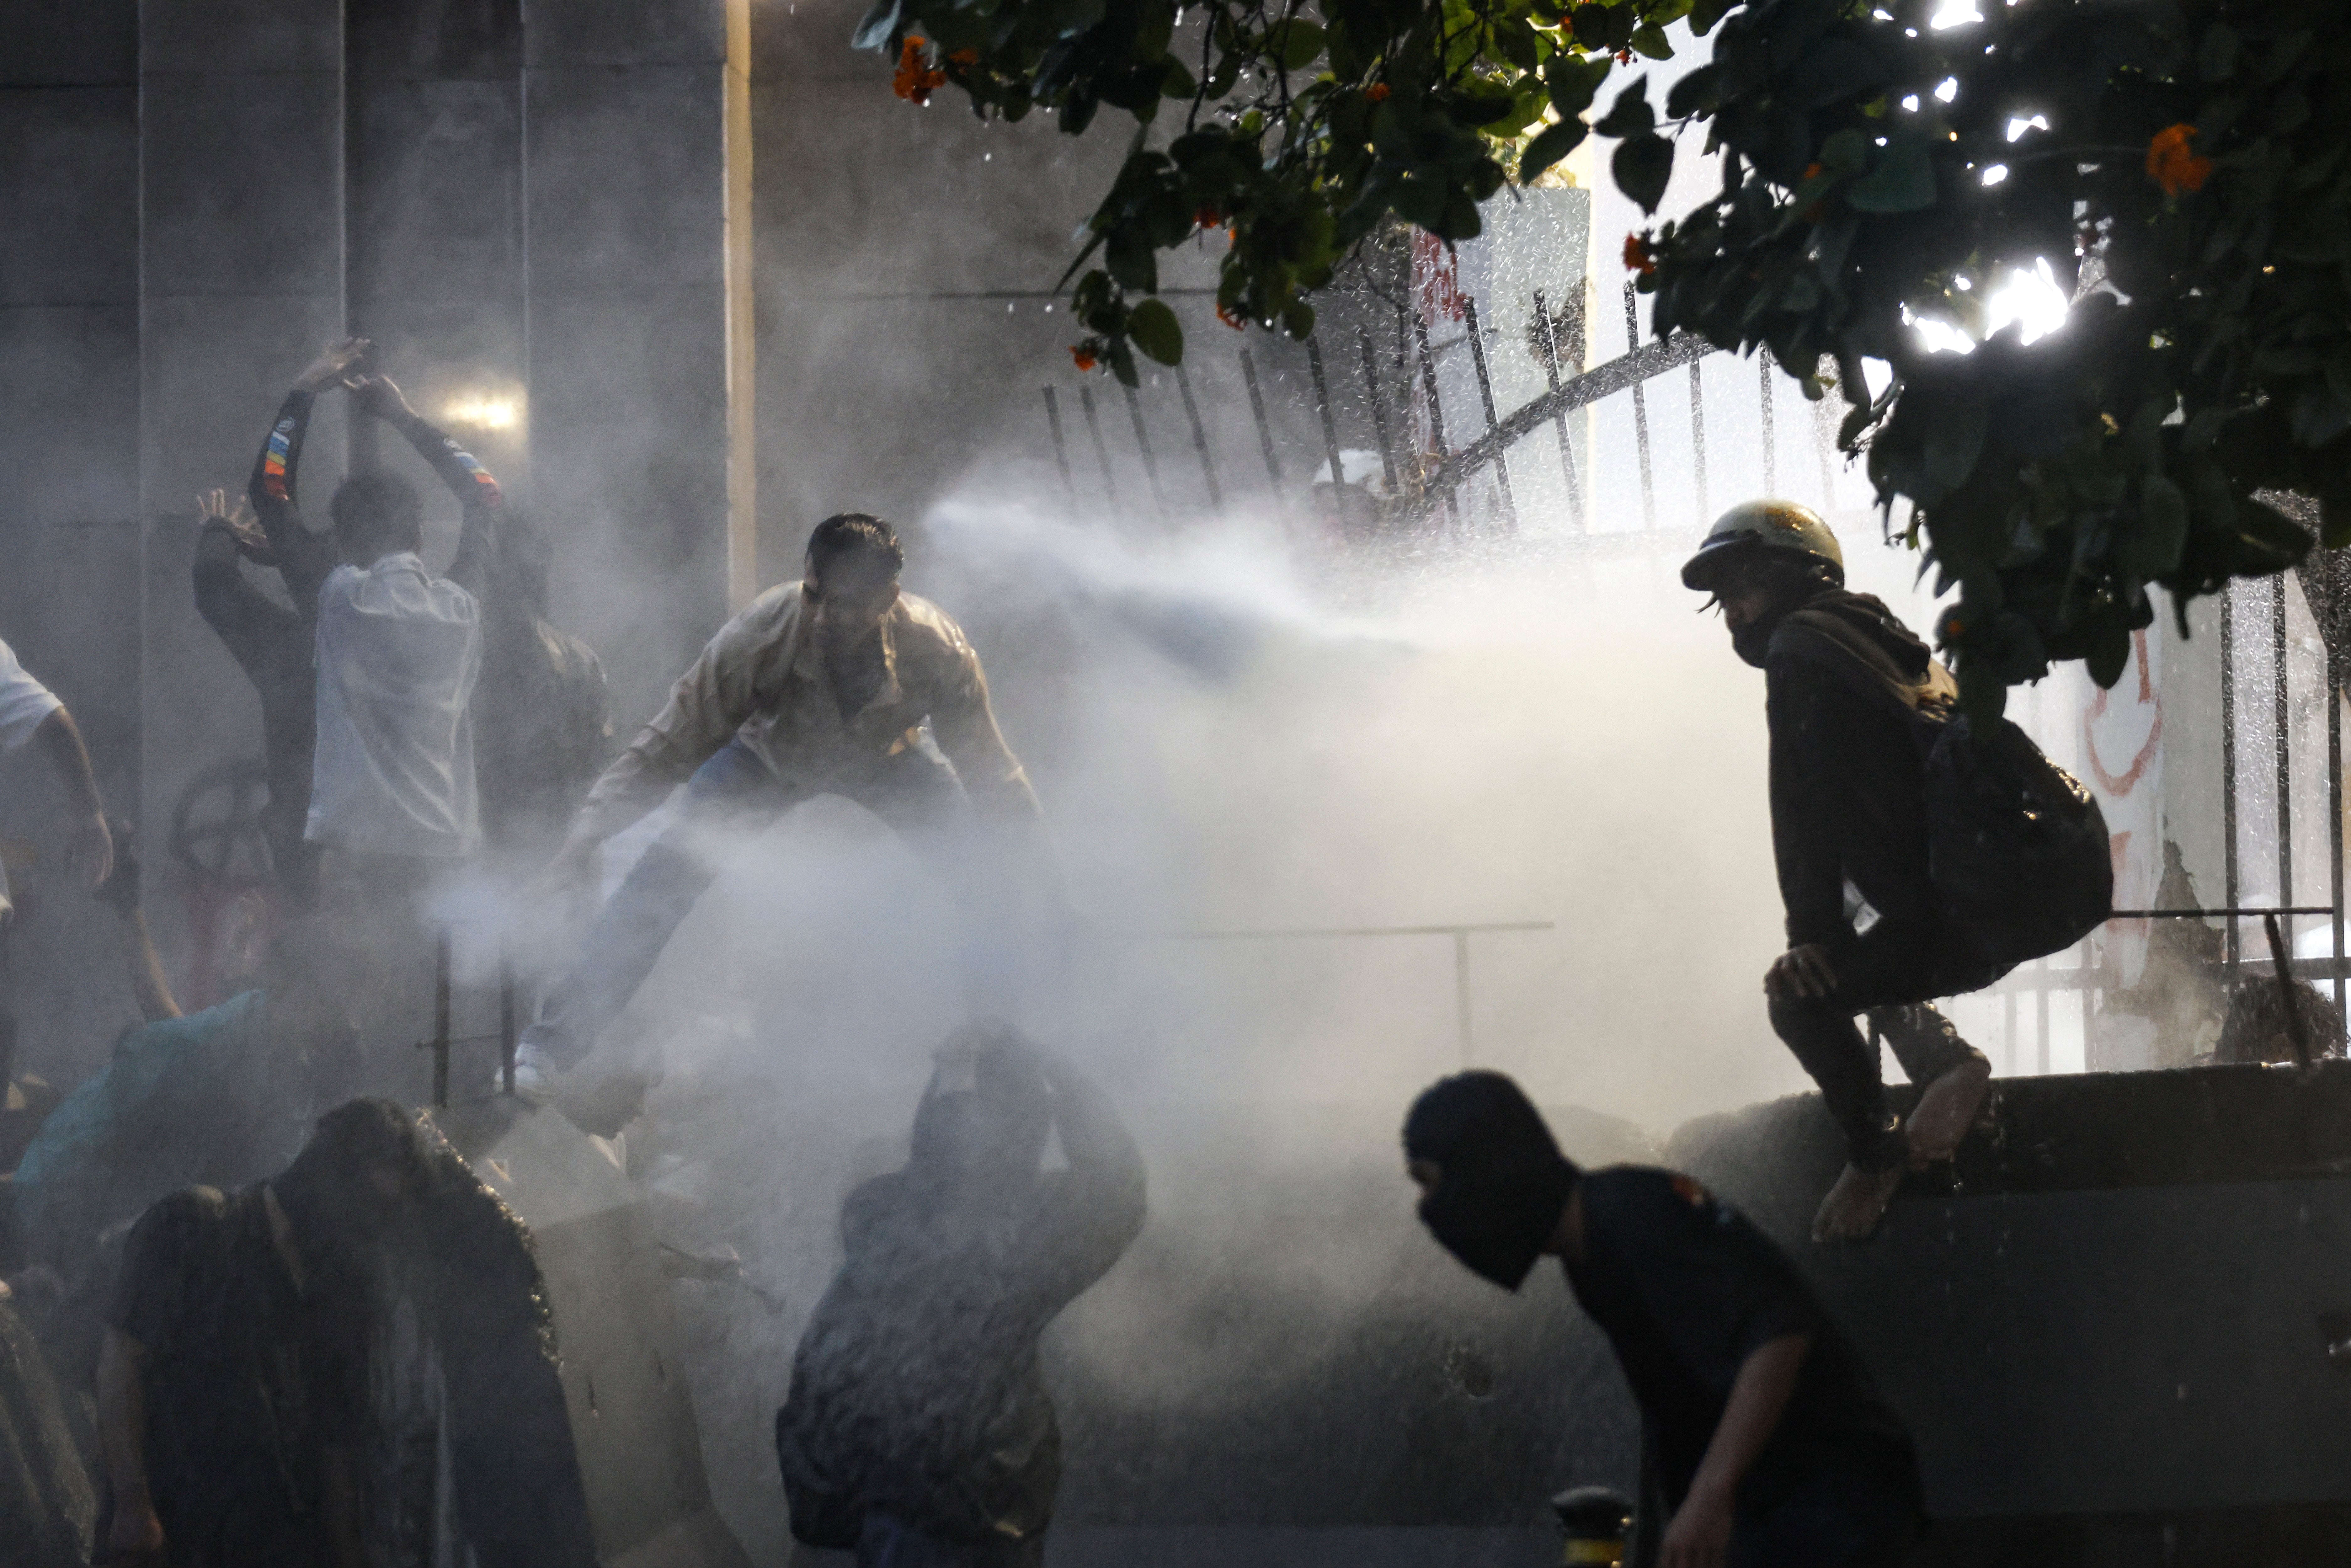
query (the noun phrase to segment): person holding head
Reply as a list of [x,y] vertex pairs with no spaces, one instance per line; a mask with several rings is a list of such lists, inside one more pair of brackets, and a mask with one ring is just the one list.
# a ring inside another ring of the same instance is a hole
[[1468,1269],[1504,1289],[1517,1291],[1541,1257],[1558,1257],[1575,1301],[1608,1337],[1643,1416],[1646,1491],[1662,1501],[1662,1568],[1896,1568],[1924,1522],[1915,1453],[1900,1420],[1878,1396],[1858,1354],[1782,1251],[1748,1220],[1685,1175],[1633,1166],[1583,1171],[1562,1154],[1539,1112],[1512,1080],[1493,1071],[1468,1071],[1439,1081],[1412,1105],[1402,1132],[1408,1173],[1422,1191],[1417,1212],[1437,1240]]
[[[1946,919],[1930,878],[1924,772],[1914,715],[1948,715],[1957,696],[1953,678],[1880,600],[1845,591],[1842,549],[1823,519],[1792,502],[1747,502],[1722,516],[1682,571],[1686,587],[1712,595],[1740,659],[1765,672],[1773,843],[1789,946],[1763,978],[1771,1025],[1819,1086],[1846,1140],[1849,1163],[1815,1217],[1814,1240],[1861,1240],[1875,1230],[1906,1169],[1950,1158],[1988,1096],[1991,1066],[1928,1001],[1988,985],[2001,969]],[[1854,1021],[1865,1012],[1921,1092],[1906,1127],[1887,1105],[1876,1050]]]
[[99,1368],[99,1427],[113,1503],[105,1542],[113,1560],[161,1561],[178,1568],[311,1568],[329,1563],[478,1563],[480,1568],[583,1568],[596,1560],[541,1278],[528,1231],[445,1143],[425,1116],[382,1100],[357,1100],[330,1110],[282,1172],[231,1192],[196,1186],[162,1198],[140,1217],[127,1241]]
[[[855,1550],[861,1568],[1031,1568],[1040,1563],[1061,1473],[1059,1428],[1039,1362],[1037,1338],[1057,1314],[1111,1269],[1138,1235],[1146,1214],[1145,1176],[1140,1155],[1106,1095],[1076,1071],[999,1025],[971,1025],[947,1040],[915,1114],[905,1166],[855,1187],[841,1207],[843,1261],[802,1335],[775,1433],[794,1536],[808,1545]],[[1057,1172],[1040,1169],[1049,1137],[1057,1134],[1067,1165]]]
[[674,817],[593,921],[580,961],[549,988],[517,1056],[524,1081],[538,1084],[584,1057],[651,971],[668,938],[715,878],[725,834],[756,830],[799,802],[831,793],[858,803],[946,867],[973,929],[1007,886],[963,831],[967,814],[990,829],[1030,890],[1053,904],[1061,892],[1029,777],[998,732],[979,658],[959,628],[941,609],[900,589],[904,552],[891,524],[863,513],[828,517],[810,534],[801,580],[769,589],[721,629],[674,688],[666,705],[598,779],[542,880],[542,887],[575,886],[590,877],[601,844],[686,785]]

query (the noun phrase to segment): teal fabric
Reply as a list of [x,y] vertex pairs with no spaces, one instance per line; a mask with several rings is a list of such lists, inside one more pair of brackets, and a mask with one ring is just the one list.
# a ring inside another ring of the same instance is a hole
[[233,1187],[280,1169],[300,1146],[308,1107],[290,1103],[269,1061],[266,995],[256,989],[190,1016],[128,1028],[117,1040],[110,1065],[75,1089],[47,1120],[20,1162],[12,1186],[30,1257],[70,1272],[90,1255],[102,1231],[136,1217],[158,1198],[192,1184]]

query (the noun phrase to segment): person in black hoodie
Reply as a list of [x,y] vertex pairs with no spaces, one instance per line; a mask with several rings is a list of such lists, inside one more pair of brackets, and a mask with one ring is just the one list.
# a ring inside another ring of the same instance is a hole
[[1437,1082],[1413,1104],[1402,1134],[1408,1173],[1424,1192],[1417,1212],[1436,1239],[1473,1273],[1516,1291],[1542,1256],[1559,1257],[1574,1299],[1607,1336],[1642,1414],[1644,1458],[1640,1531],[1656,1548],[1635,1556],[1667,1568],[1896,1568],[1917,1536],[1925,1515],[1915,1453],[1902,1421],[1879,1396],[1860,1356],[1782,1252],[1747,1219],[1685,1175],[1633,1166],[1583,1171],[1562,1155],[1536,1108],[1507,1076],[1471,1071]]
[[[1763,977],[1772,1027],[1813,1078],[1845,1136],[1850,1162],[1814,1218],[1815,1241],[1860,1240],[1874,1231],[1905,1170],[1950,1158],[1989,1093],[1990,1065],[1928,1001],[1988,985],[1999,968],[1945,920],[1930,878],[1919,723],[1949,714],[1957,686],[1926,645],[1876,597],[1845,591],[1842,551],[1825,522],[1800,505],[1750,501],[1723,515],[1683,570],[1685,586],[1714,596],[1740,658],[1766,673],[1773,849],[1785,910],[1788,947]],[[1906,1126],[1887,1106],[1876,1050],[1854,1022],[1865,1012],[1921,1094]]]

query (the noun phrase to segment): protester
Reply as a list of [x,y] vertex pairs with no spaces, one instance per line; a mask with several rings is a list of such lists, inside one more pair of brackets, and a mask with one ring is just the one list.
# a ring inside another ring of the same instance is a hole
[[131,1231],[100,1371],[100,1427],[113,1500],[107,1542],[114,1553],[158,1553],[175,1568],[310,1568],[330,1563],[590,1568],[595,1555],[539,1274],[528,1231],[419,1116],[383,1101],[357,1100],[330,1112],[283,1174],[232,1193],[197,1187],[164,1198]]
[[715,878],[726,834],[752,832],[794,804],[825,793],[847,797],[933,852],[956,879],[969,928],[984,926],[1004,880],[978,868],[959,821],[968,804],[1004,833],[1040,899],[1058,902],[1059,885],[1029,779],[995,723],[979,660],[956,623],[934,605],[899,590],[903,551],[890,524],[862,514],[840,514],[819,524],[809,540],[802,580],[769,590],[723,628],[674,687],[667,704],[596,782],[547,874],[552,885],[574,884],[589,876],[601,844],[687,784],[674,821],[647,851],[596,919],[579,964],[551,988],[521,1046],[523,1071],[537,1082],[583,1058],[652,969],[668,938]]
[[[1141,1229],[1146,1205],[1141,1156],[1105,1094],[1072,1069],[1002,1028],[973,1027],[948,1040],[915,1116],[906,1166],[854,1189],[842,1207],[843,1261],[799,1344],[788,1401],[777,1416],[777,1440],[794,1535],[807,1544],[855,1550],[862,1568],[1027,1568],[1040,1563],[1061,1470],[1059,1430],[1038,1359],[1037,1337],[1055,1316],[1115,1263]],[[1051,1134],[1058,1134],[1067,1168],[1045,1174],[1039,1164]]]
[[[112,844],[102,800],[78,726],[62,701],[24,669],[11,647],[0,641],[0,756],[16,751],[29,743],[36,745],[50,766],[67,799],[70,818],[66,830],[65,852],[71,873],[89,887],[104,883],[112,870]],[[4,870],[0,870],[0,922],[13,911]]]
[[[1912,715],[1922,707],[1949,707],[1957,687],[1923,643],[1876,598],[1845,591],[1842,551],[1828,526],[1805,507],[1759,501],[1725,513],[1683,570],[1685,586],[1714,595],[1740,658],[1766,672],[1773,841],[1790,945],[1764,977],[1772,1027],[1813,1077],[1846,1138],[1849,1163],[1814,1218],[1815,1240],[1857,1240],[1874,1232],[1906,1168],[1949,1158],[1986,1100],[1991,1064],[1927,1001],[1987,985],[2001,969],[1946,919],[1930,877],[1923,768]],[[1886,1103],[1876,1049],[1854,1022],[1865,1012],[1921,1092],[1906,1129]],[[1875,918],[1858,929],[1854,917],[1864,904]]]
[[1476,1274],[1515,1291],[1541,1256],[1559,1257],[1574,1299],[1607,1335],[1642,1414],[1651,1481],[1669,1510],[1657,1561],[1673,1568],[1896,1568],[1917,1533],[1923,1519],[1915,1455],[1900,1421],[1876,1394],[1865,1365],[1784,1255],[1750,1223],[1684,1175],[1626,1166],[1583,1172],[1562,1154],[1537,1110],[1508,1077],[1475,1071],[1443,1080],[1418,1097],[1403,1127],[1408,1171],[1422,1191],[1418,1214],[1438,1242]]
[[455,445],[412,435],[468,506],[468,527],[447,580],[424,569],[419,499],[403,479],[381,471],[351,474],[333,495],[331,532],[318,536],[301,520],[295,488],[302,444],[318,393],[332,385],[361,383],[368,341],[350,338],[328,348],[290,390],[257,460],[249,493],[269,549],[296,604],[315,603],[316,726],[305,839],[319,852],[321,926],[291,959],[313,994],[300,999],[320,1030],[363,1019],[372,1083],[406,1087],[420,1068],[412,1047],[430,989],[431,943],[421,906],[429,888],[480,840],[469,706],[482,660],[478,607],[464,580],[479,583],[484,517],[496,507],[496,483]]
[[525,853],[546,854],[610,754],[609,692],[601,664],[589,646],[547,622],[550,549],[544,533],[512,508],[496,480],[472,454],[414,410],[390,378],[371,373],[352,385],[356,404],[397,429],[434,469],[465,507],[458,557],[448,574],[477,599],[482,633],[481,674],[472,698],[478,808],[485,841]]
[[63,1398],[33,1333],[20,1317],[10,1284],[0,1281],[0,1563],[14,1568],[86,1568],[96,1506],[89,1477],[76,1444]]
[[2276,977],[2270,976],[2246,978],[2234,988],[2210,1061],[2213,1064],[2273,1064],[2297,1061],[2294,1035],[2300,1030],[2304,1046],[2314,1060],[2342,1057],[2345,1051],[2346,1030],[2343,1014],[2328,993],[2304,980],[2291,979],[2294,1000],[2291,1009]]

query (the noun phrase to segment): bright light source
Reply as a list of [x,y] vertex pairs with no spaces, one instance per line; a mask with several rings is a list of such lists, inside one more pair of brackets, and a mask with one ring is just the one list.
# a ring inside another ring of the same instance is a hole
[[2017,141],[2029,129],[2049,130],[2049,123],[2044,117],[2037,114],[2029,118],[2011,119],[2007,126],[2006,138],[2011,142]]
[[519,401],[511,395],[475,393],[459,395],[444,407],[444,418],[450,423],[491,430],[507,430],[517,425],[520,418]]
[[1954,77],[1945,79],[1935,90],[1934,96],[1942,102],[1949,103],[1955,99],[1959,87],[1958,78]]
[[[2069,300],[2057,284],[2048,260],[2041,258],[2031,271],[2009,271],[1984,299],[1983,332],[1989,337],[2013,322],[2021,325],[2021,340],[2029,344],[2063,326],[2069,310]],[[1912,319],[1910,323],[1922,346],[1931,352],[1971,353],[1979,340],[1951,323],[1933,319]]]
[[2005,180],[2010,172],[2006,164],[1996,164],[1987,167],[1982,172],[1981,183],[1987,186],[1996,184]]
[[1975,0],[1944,0],[1931,19],[1930,27],[1938,30],[1984,20]]

